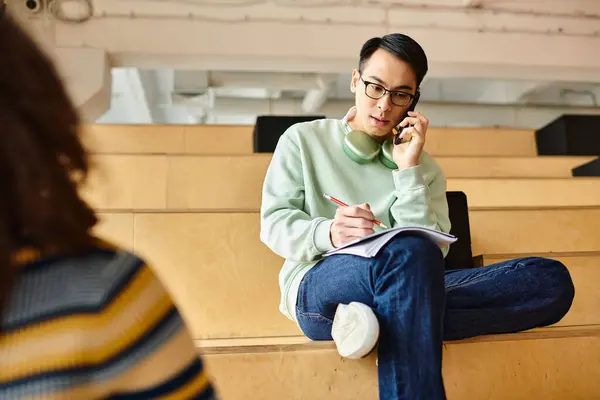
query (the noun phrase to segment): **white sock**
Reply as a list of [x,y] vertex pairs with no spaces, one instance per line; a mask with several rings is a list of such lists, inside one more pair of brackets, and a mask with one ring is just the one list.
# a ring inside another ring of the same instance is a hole
[[358,359],[363,357],[370,353],[377,343],[379,335],[379,323],[372,309],[363,303],[355,302],[351,302],[349,305],[339,304],[334,318],[331,333],[336,345],[339,354],[343,357],[351,359]]

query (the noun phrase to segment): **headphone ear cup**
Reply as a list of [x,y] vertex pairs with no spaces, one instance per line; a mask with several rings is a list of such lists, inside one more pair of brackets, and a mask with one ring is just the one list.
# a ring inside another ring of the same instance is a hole
[[393,138],[385,141],[381,148],[381,150],[379,154],[379,158],[381,162],[385,166],[390,169],[396,169],[398,168],[397,164],[393,160]]
[[344,152],[350,159],[359,164],[365,164],[371,162],[380,152],[381,146],[371,137],[362,131],[354,130],[347,134],[344,139],[343,148]]

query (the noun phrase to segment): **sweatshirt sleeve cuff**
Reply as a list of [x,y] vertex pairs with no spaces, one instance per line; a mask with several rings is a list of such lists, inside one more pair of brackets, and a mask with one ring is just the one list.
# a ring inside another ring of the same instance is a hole
[[401,170],[393,170],[393,177],[395,189],[399,191],[419,189],[425,187],[426,185],[422,174],[421,165],[416,165],[416,166]]
[[330,229],[334,219],[324,219],[318,223],[315,229],[314,234],[313,242],[315,247],[319,253],[324,253],[334,249],[333,245],[330,238]]

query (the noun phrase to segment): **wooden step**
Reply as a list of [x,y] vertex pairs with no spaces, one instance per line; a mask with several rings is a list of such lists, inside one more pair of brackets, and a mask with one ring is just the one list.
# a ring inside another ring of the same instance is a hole
[[436,157],[436,160],[439,164],[447,178],[572,178],[572,169],[588,162],[592,161],[595,157],[561,156],[539,156],[535,157]]
[[[509,399],[580,400],[596,398],[600,390],[600,367],[597,361],[600,356],[600,330],[597,326],[584,329],[564,328],[548,333],[549,329],[508,335],[485,336],[471,340],[445,343],[443,354],[443,368],[444,382],[449,400],[504,400]],[[360,360],[348,360],[340,357],[330,342],[301,342],[295,344],[286,337],[281,344],[278,338],[266,338],[244,345],[232,340],[227,343],[201,343],[199,349],[204,355],[208,370],[223,398],[234,400],[252,398],[264,400],[287,399],[376,400],[378,396],[375,354]]]
[[[262,155],[230,157],[142,156],[104,155],[97,158],[98,167],[83,193],[93,206],[102,210],[145,210],[256,211],[260,208],[261,192],[265,173],[271,156]],[[463,191],[467,194],[470,208],[517,207],[583,207],[600,205],[600,178],[554,178],[550,179],[524,178],[495,178],[491,179],[471,178],[448,178],[448,190]],[[540,157],[527,159],[520,164],[523,168],[532,168],[535,160],[543,161],[540,170],[548,166],[548,162]],[[488,166],[490,171],[510,163],[505,157],[505,162],[492,163]],[[468,159],[452,159],[453,167],[458,169],[457,165],[464,165]],[[484,161],[475,162],[472,170],[483,171]]]
[[[102,222],[98,232],[147,257],[170,290],[190,323],[196,338],[220,338],[297,335],[299,330],[295,323],[286,319],[278,311],[279,298],[278,277],[282,262],[281,258],[270,251],[259,239],[259,218],[257,213],[145,213],[130,214],[101,214]],[[559,324],[581,325],[591,323],[600,324],[600,299],[593,283],[600,281],[600,254],[600,252],[564,257],[556,253],[591,252],[600,250],[600,237],[596,228],[600,223],[600,208],[594,209],[570,209],[529,211],[516,210],[474,211],[470,212],[473,254],[552,254],[566,264],[573,273],[577,288],[577,297],[571,313]],[[245,313],[248,304],[252,304],[252,313]]]
[[240,125],[159,125],[155,124],[143,125],[125,125],[98,124],[85,126],[82,135],[85,144],[93,153],[100,154],[195,154],[210,155],[221,154],[228,155],[249,154],[253,153],[253,146],[252,127]]
[[[302,334],[295,336],[279,336],[223,339],[195,339],[194,342],[197,348],[201,350],[202,354],[246,354],[272,352],[317,350],[335,350],[335,344],[331,341],[313,341]],[[587,326],[556,326],[537,328],[509,334],[499,334],[483,335],[471,338],[453,341],[445,341],[444,344],[457,344],[491,342],[510,342],[527,340],[552,339],[571,337],[592,337],[600,335],[600,325],[589,325]]]
[[513,208],[531,208],[535,209],[546,207],[591,207],[600,206],[600,178],[583,178],[571,179],[567,178],[549,179],[507,179],[500,178],[496,179],[448,179],[447,190],[452,191],[463,191],[467,195],[469,208],[476,209],[500,208],[504,207]]
[[[97,124],[84,126],[82,135],[87,146],[95,153],[114,154],[197,154],[210,155],[221,154],[228,155],[253,153],[253,134],[254,126],[246,125],[120,125]],[[491,128],[433,128],[428,129],[426,150],[435,156],[536,156],[535,132],[531,130]]]

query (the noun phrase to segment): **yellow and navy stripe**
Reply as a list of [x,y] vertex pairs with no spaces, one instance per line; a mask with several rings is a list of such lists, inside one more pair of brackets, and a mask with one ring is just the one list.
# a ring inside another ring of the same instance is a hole
[[3,333],[0,337],[0,398],[36,398],[177,399],[214,399],[215,393],[182,319],[169,295],[143,260],[128,252],[102,247],[84,256],[74,257],[53,256],[35,260],[30,254],[19,258],[28,261],[21,268],[2,316]]

